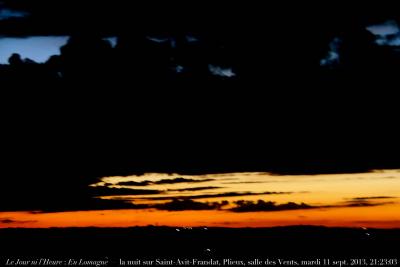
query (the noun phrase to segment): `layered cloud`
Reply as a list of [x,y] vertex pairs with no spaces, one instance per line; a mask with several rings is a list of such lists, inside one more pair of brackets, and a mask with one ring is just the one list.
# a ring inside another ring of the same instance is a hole
[[238,212],[247,212],[270,211],[276,211],[291,210],[304,209],[317,208],[312,206],[302,203],[298,204],[293,202],[289,202],[284,204],[276,204],[275,202],[269,201],[259,200],[255,202],[256,201],[246,201],[240,200],[240,201],[233,202],[237,205],[231,209],[231,211]]
[[0,218],[0,224],[27,224],[32,223],[37,221],[31,220],[18,220],[11,218]]
[[227,201],[215,202],[198,202],[188,199],[175,199],[171,201],[161,204],[156,204],[150,207],[152,207],[161,210],[175,211],[194,210],[215,210],[222,209],[220,208],[229,204],[229,202]]
[[139,186],[158,185],[168,184],[187,183],[197,183],[213,181],[215,179],[191,179],[187,178],[177,177],[178,178],[170,179],[163,179],[155,181],[149,181],[147,180],[138,182],[132,181],[121,182],[117,183],[117,185],[124,186]]

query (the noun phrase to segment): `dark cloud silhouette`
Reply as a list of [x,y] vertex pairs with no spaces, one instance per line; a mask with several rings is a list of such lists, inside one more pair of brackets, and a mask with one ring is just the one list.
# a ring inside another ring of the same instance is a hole
[[229,204],[228,201],[214,202],[197,202],[190,199],[174,199],[170,202],[159,204],[158,204],[151,206],[160,210],[176,211],[191,210],[211,210],[220,209],[220,208]]
[[61,204],[56,202],[56,204],[43,206],[40,210],[30,211],[35,214],[46,213],[60,212],[67,211],[79,211],[102,210],[109,210],[132,209],[147,209],[152,207],[146,204],[134,204],[131,200],[123,199],[115,198],[117,199],[107,199],[91,198],[83,199],[79,202],[73,200],[63,205],[59,205]]
[[[145,186],[153,184],[153,182],[149,181],[143,181],[139,182],[131,181],[127,181],[125,182],[120,182],[116,185],[125,186]],[[107,184],[110,185],[112,184]]]
[[372,198],[362,199],[364,198],[358,199],[357,198],[353,200],[346,201],[346,204],[342,205],[338,205],[337,207],[369,207],[385,205],[392,204],[395,202],[373,202],[369,200],[374,200],[377,198]]
[[118,185],[125,186],[143,186],[154,185],[167,184],[186,183],[198,183],[212,181],[216,180],[214,179],[194,179],[178,177],[179,178],[169,179],[164,179],[156,181],[150,181],[146,180],[146,181],[137,182],[133,181],[119,182]]
[[344,205],[339,204],[337,207],[369,207],[385,205],[391,204],[395,203],[393,201],[377,202],[380,200],[396,199],[396,197],[390,196],[370,196],[368,197],[355,197],[350,199],[346,201]]
[[[259,193],[251,192],[225,192],[227,193],[207,194],[198,195],[186,196],[182,196],[178,198],[183,199],[194,199],[215,198],[232,197],[239,196],[243,196],[264,195],[285,194],[292,194],[292,192],[263,192]],[[150,199],[157,200],[163,200],[174,199],[177,197],[162,196],[160,197],[153,197]],[[140,199],[148,199],[144,197]]]
[[137,189],[119,188],[100,186],[96,186],[98,187],[90,187],[89,192],[94,196],[103,196],[124,195],[136,195],[159,194],[165,192],[160,190],[144,189]]
[[178,192],[189,191],[199,191],[213,189],[218,189],[223,187],[212,186],[208,186],[206,187],[192,187],[186,188],[174,189],[170,189],[167,191],[174,191]]
[[24,223],[28,223],[37,222],[34,220],[15,220],[11,218],[0,218],[0,223],[5,224],[13,224],[17,223],[19,224]]
[[369,197],[357,197],[350,199],[354,201],[371,200],[388,199],[394,199],[398,197],[388,196],[371,196]]
[[374,203],[365,201],[356,201],[352,202],[347,203],[349,204],[338,206],[339,207],[371,207],[385,205],[389,204],[393,204],[393,202]]
[[7,224],[12,223],[16,222],[15,221],[11,219],[6,218],[4,219],[0,219],[0,223]]
[[216,179],[197,179],[199,180],[194,179],[178,177],[179,178],[171,179],[163,179],[159,181],[155,181],[154,184],[167,184],[184,183],[195,183],[204,182],[213,181]]
[[286,210],[307,209],[316,208],[316,207],[308,205],[304,203],[302,203],[298,204],[293,202],[289,202],[285,204],[276,204],[275,202],[260,200],[256,201],[258,202],[241,200],[240,201],[236,201],[234,202],[236,206],[236,207],[231,208],[230,210],[236,212],[245,212],[268,211],[281,211]]
[[279,182],[277,181],[242,181],[240,182],[222,182],[222,184],[260,184],[264,183]]

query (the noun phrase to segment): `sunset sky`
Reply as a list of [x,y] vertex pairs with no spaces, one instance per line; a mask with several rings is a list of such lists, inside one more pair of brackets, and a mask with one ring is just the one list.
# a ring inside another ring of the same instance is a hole
[[297,225],[392,228],[400,228],[400,176],[398,110],[396,91],[400,66],[400,18],[392,4],[370,5],[329,4],[299,1],[293,4],[247,5],[224,2],[192,6],[188,3],[134,3],[130,1],[0,0],[0,83],[5,89],[2,124],[4,135],[2,139],[2,181],[0,189],[0,228],[173,226],[178,227],[263,227]]
[[102,199],[115,201],[132,205],[131,209],[48,212],[33,211],[19,212],[0,212],[0,228],[15,227],[121,227],[154,225],[161,226],[192,227],[196,226],[221,227],[262,227],[292,225],[313,225],[359,227],[394,228],[400,227],[400,170],[374,170],[366,173],[302,175],[278,175],[257,172],[196,175],[188,175],[153,173],[147,173],[143,175],[104,177],[90,186],[106,192],[107,188],[113,190],[111,195],[105,194],[97,197]]

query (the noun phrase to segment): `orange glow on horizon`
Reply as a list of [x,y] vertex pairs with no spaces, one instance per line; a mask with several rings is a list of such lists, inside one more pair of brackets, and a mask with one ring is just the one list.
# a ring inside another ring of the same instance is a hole
[[[158,210],[153,208],[147,209],[99,210],[44,213],[18,212],[0,212],[0,228],[18,227],[27,228],[72,227],[127,227],[152,225],[156,226],[189,227],[205,226],[210,227],[267,227],[297,225],[317,225],[339,227],[400,228],[400,170],[383,170],[366,173],[349,174],[311,175],[272,175],[268,173],[240,173],[193,176],[181,176],[188,182],[170,183],[178,175],[158,174],[146,174],[142,176],[116,177],[106,177],[93,186],[103,186],[138,189],[159,189],[163,193],[152,195],[122,195],[117,197],[131,201],[135,204],[161,204],[169,201],[175,197],[192,197],[195,202],[215,202],[226,200],[230,202],[228,206],[213,210],[194,210],[174,211]],[[290,202],[299,203],[305,203],[315,208],[304,209],[273,211],[234,212],[229,210],[237,200],[248,200],[255,201],[259,200],[272,201],[278,204]],[[120,183],[127,181],[143,182],[147,181],[145,186],[121,186]],[[218,195],[231,192],[242,192],[244,195],[222,196]],[[286,194],[250,194],[264,192],[283,192]],[[201,187],[205,189],[190,191],[185,191],[185,188]],[[116,196],[103,196],[102,199],[114,199]],[[165,200],[153,199],[167,196]]]
[[[63,227],[122,227],[145,226],[151,225],[158,226],[185,227],[198,227],[202,226],[215,227],[267,227],[297,225],[316,225],[336,227],[359,227],[382,228],[400,228],[400,216],[397,214],[400,209],[400,204],[376,208],[364,207],[340,208],[300,210],[268,212],[248,212],[238,213],[226,211],[169,211],[147,210],[118,210],[86,211],[47,213],[11,212],[2,213],[2,217],[14,218],[15,222],[11,227],[34,228]],[[0,224],[0,228],[10,227],[12,225]]]

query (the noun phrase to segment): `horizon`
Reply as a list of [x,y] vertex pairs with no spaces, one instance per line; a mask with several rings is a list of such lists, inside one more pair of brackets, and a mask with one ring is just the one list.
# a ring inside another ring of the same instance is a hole
[[[153,173],[147,173],[140,175],[103,177],[88,186],[94,200],[102,201],[104,203],[87,210],[80,210],[78,205],[74,210],[11,211],[0,213],[0,228],[17,227],[38,228],[59,227],[121,227],[155,225],[161,225],[173,227],[196,227],[200,226],[235,227],[267,227],[297,225],[316,225],[336,227],[398,228],[400,224],[400,215],[395,211],[400,210],[400,169],[395,170],[377,170],[361,173],[299,175],[279,175],[268,173],[253,172],[188,175]],[[106,208],[108,203],[112,203],[114,208]]]

